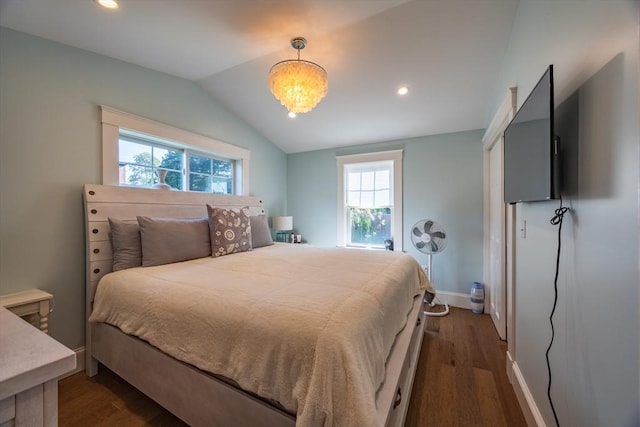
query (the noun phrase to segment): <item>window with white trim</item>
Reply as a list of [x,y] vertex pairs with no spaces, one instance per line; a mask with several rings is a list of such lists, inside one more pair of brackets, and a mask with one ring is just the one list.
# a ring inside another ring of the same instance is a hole
[[176,190],[245,195],[250,194],[249,185],[249,173],[250,151],[246,149],[164,124],[107,107],[101,106],[102,119],[103,185],[151,186],[159,181],[159,171],[166,170],[165,182]]
[[121,129],[119,140],[119,185],[148,187],[158,183],[161,175],[159,171],[165,171],[164,183],[168,184],[172,189],[205,192],[217,194],[233,194],[234,183],[233,172],[235,161],[216,157],[210,154],[198,152],[173,146],[170,141],[161,141],[157,138],[146,138],[133,132]]
[[373,153],[337,157],[338,171],[338,245],[350,247],[385,248],[385,240],[393,240],[395,250],[402,250],[402,169],[402,150],[395,150],[386,152]]

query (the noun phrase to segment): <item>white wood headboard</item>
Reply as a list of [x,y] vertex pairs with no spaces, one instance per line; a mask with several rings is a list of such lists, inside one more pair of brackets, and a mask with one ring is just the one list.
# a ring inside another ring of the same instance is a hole
[[[96,287],[101,277],[112,271],[113,259],[108,218],[135,221],[137,216],[173,218],[201,218],[207,216],[206,204],[227,208],[248,206],[252,215],[265,214],[262,200],[258,196],[218,195],[205,193],[173,191],[86,184],[83,191],[85,214],[86,258],[86,320],[91,313]],[[87,340],[86,345],[90,346],[90,328],[88,323],[86,328]]]

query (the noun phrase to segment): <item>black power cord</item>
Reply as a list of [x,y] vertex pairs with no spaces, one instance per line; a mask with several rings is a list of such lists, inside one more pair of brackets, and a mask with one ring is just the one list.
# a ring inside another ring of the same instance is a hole
[[554,281],[554,297],[553,308],[549,318],[552,334],[550,342],[545,354],[548,373],[548,378],[547,395],[553,414],[555,420],[556,426],[560,426],[551,395],[551,390],[552,376],[549,358],[549,353],[553,343],[555,334],[553,319],[557,304],[558,294],[558,281],[561,247],[561,233],[563,218],[569,208],[562,206],[562,198],[560,198],[560,206],[555,211],[555,215],[551,218],[550,223],[553,225],[558,225],[558,237],[557,248],[556,265]]

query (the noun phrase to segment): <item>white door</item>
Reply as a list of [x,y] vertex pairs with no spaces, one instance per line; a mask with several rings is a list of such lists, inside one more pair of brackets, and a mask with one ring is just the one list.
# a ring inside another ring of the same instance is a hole
[[487,303],[489,312],[501,339],[506,341],[506,305],[505,270],[506,264],[505,253],[505,205],[503,201],[503,138],[500,134],[489,150],[488,157],[488,188],[489,192],[488,199],[488,237],[489,253],[487,269],[485,302]]

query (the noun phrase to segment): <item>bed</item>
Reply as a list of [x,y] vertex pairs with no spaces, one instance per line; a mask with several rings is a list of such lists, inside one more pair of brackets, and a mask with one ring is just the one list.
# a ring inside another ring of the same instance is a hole
[[204,257],[176,263],[132,268],[113,272],[113,255],[109,233],[109,218],[134,222],[139,215],[157,218],[201,218],[207,215],[206,204],[227,208],[248,207],[252,215],[265,214],[261,199],[254,197],[213,195],[91,185],[84,186],[87,245],[87,317],[86,336],[87,375],[96,375],[99,361],[190,425],[281,426],[379,425],[396,426],[403,425],[423,334],[422,299],[430,286],[419,265],[406,254],[331,248],[315,248],[309,245],[278,244],[222,257]]

